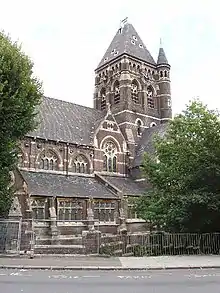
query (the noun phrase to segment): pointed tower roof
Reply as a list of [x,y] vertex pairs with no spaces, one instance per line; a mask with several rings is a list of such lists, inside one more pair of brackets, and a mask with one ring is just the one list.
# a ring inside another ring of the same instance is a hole
[[168,61],[166,57],[164,49],[163,49],[161,41],[160,42],[160,47],[157,61],[157,65],[162,65],[166,64],[164,65],[169,65]]
[[107,63],[115,59],[119,56],[123,54],[127,54],[133,57],[137,58],[153,65],[157,65],[156,64],[152,56],[142,41],[140,37],[137,33],[132,24],[128,23],[126,23],[121,27],[120,27],[107,50],[98,66],[98,68]]

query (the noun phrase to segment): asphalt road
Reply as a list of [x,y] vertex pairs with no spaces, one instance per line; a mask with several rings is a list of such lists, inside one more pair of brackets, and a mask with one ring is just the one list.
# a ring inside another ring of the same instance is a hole
[[208,270],[184,270],[162,271],[132,271],[128,272],[118,271],[110,271],[106,272],[98,271],[51,271],[5,270],[0,270],[0,292],[15,293],[21,292],[26,293],[81,293],[120,293],[147,293],[172,293],[176,292],[181,293],[196,293],[219,292],[220,284],[220,270],[214,269]]

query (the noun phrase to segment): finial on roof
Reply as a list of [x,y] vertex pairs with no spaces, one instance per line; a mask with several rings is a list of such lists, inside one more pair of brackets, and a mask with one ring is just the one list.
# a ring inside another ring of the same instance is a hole
[[165,54],[162,43],[162,38],[160,38],[160,45],[158,57],[157,61],[157,65],[168,64],[168,61]]

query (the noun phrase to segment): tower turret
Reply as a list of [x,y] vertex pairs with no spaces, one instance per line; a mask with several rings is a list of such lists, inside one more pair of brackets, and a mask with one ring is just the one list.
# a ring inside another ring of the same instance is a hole
[[160,103],[160,113],[161,121],[162,123],[172,118],[172,109],[171,98],[170,77],[170,68],[171,68],[169,64],[164,50],[161,43],[160,44],[159,52],[157,62],[158,82],[159,90],[158,95]]

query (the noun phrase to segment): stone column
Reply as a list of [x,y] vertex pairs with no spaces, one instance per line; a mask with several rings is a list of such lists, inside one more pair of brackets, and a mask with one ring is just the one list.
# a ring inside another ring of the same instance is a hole
[[57,222],[57,218],[55,206],[55,202],[56,198],[54,197],[53,196],[50,200],[50,204],[49,211],[50,217],[51,223],[50,221],[51,237],[52,237],[51,240],[51,244],[59,244],[57,243],[58,241],[58,235]]
[[126,253],[127,243],[127,235],[126,214],[126,199],[125,201],[124,197],[122,192],[120,195],[120,203],[119,214],[119,218],[120,224],[118,228],[118,232],[121,237],[122,245],[122,254],[124,254]]
[[93,210],[92,201],[93,199],[90,197],[88,201],[87,215],[88,225],[88,229],[87,231],[83,231],[82,234],[83,243],[85,251],[85,254],[95,254],[99,253],[100,240],[101,236],[101,232],[97,230],[96,230],[94,225],[95,223],[94,218],[94,214]]
[[121,233],[126,231],[127,232],[126,220],[127,216],[127,208],[126,210],[127,203],[123,195],[123,193],[122,193],[118,196],[120,196],[119,215],[119,224],[120,224],[118,228],[118,232]]

